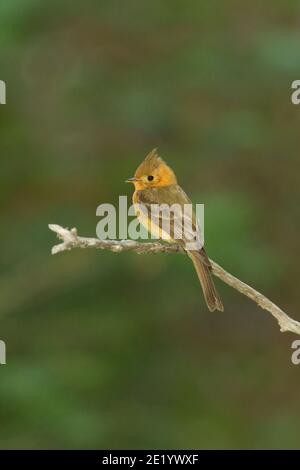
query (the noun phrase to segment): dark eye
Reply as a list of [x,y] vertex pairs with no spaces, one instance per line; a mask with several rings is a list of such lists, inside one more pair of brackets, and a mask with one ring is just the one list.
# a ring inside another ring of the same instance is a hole
[[150,175],[147,177],[148,181],[151,181],[155,178],[151,175]]

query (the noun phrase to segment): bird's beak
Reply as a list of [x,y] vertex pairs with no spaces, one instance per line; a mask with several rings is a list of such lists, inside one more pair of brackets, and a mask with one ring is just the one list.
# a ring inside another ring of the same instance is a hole
[[128,179],[124,181],[127,183],[132,183],[140,181],[140,179],[135,177],[130,177],[132,178],[128,178]]

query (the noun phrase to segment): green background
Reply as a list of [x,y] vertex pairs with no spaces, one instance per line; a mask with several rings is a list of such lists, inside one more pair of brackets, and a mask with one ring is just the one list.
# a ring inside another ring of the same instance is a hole
[[281,334],[275,320],[249,300],[216,279],[226,312],[212,314],[207,310],[190,260],[185,256],[121,254],[91,250],[76,250],[51,257],[50,252],[56,236],[46,228],[49,222],[78,228],[80,235],[95,236],[96,208],[102,202],[117,203],[120,194],[131,196],[132,188],[124,183],[150,149],[158,146],[161,154],[175,170],[180,183],[195,202],[206,203],[206,248],[212,259],[271,298],[293,317],[299,320],[299,138],[300,108],[291,104],[291,82],[300,78],[299,43],[300,6],[298,1],[195,1],[132,1],[2,0],[0,4],[0,78],[7,83],[7,106],[0,106],[0,192],[1,196],[0,337],[7,344],[7,365],[0,366],[0,448],[292,448],[300,446],[299,423],[300,366],[291,364],[293,334]]

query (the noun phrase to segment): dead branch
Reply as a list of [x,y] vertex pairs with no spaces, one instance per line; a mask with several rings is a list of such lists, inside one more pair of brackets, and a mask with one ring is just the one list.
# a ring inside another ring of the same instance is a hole
[[[167,245],[157,242],[142,243],[131,240],[102,240],[95,238],[77,236],[77,228],[67,229],[55,224],[49,224],[49,229],[56,233],[58,237],[62,242],[52,247],[52,254],[56,254],[68,250],[75,248],[93,248],[111,251],[117,253],[125,251],[133,251],[139,254],[158,253],[184,253],[184,250],[177,244]],[[214,261],[210,260],[213,274],[225,283],[252,300],[263,309],[267,310],[278,322],[281,332],[291,332],[300,335],[300,323],[290,317],[266,297],[254,289],[226,271]]]

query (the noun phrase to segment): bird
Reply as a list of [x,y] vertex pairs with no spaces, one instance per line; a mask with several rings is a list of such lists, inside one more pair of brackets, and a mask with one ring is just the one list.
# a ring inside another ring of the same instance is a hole
[[[148,231],[153,236],[164,240],[170,243],[178,243],[184,250],[191,259],[197,273],[208,309],[212,311],[218,310],[223,312],[224,308],[222,302],[214,284],[212,277],[212,267],[205,250],[202,244],[196,248],[190,246],[189,239],[184,231],[178,232],[178,221],[182,226],[185,222],[183,218],[179,222],[177,216],[170,216],[170,211],[166,213],[154,211],[154,218],[152,208],[162,205],[173,206],[171,205],[176,204],[184,210],[186,204],[192,205],[191,201],[184,191],[179,185],[174,171],[165,162],[159,155],[157,149],[153,149],[138,167],[133,177],[127,179],[126,182],[134,184],[135,190],[133,194],[132,201],[135,209],[135,213],[139,221]],[[193,210],[190,220],[191,227],[196,235],[200,237],[200,228]],[[169,217],[170,227],[169,232],[166,232],[164,225],[164,216]]]

